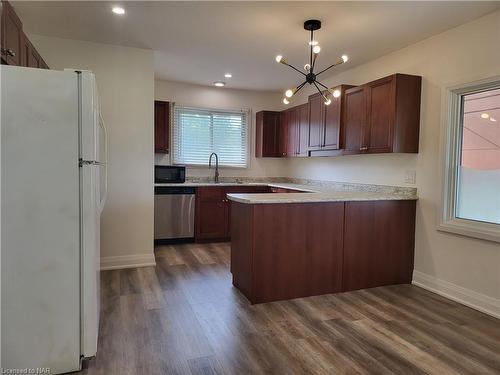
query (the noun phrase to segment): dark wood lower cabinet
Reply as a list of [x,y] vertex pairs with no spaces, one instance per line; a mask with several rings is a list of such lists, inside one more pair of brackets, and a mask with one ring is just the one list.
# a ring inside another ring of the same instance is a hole
[[340,292],[342,285],[342,254],[344,203],[308,204],[264,204],[250,205],[233,202],[233,211],[231,267],[233,274],[233,284],[241,290],[253,304],[321,294]]
[[231,202],[227,198],[227,194],[234,193],[267,193],[271,191],[267,185],[262,185],[250,186],[206,186],[197,188],[196,196],[195,229],[195,239],[197,242],[218,241],[225,241],[230,239],[231,235]]
[[412,278],[414,255],[415,220],[416,200],[391,201],[346,202],[345,215],[344,256],[343,289],[345,291],[395,284],[410,283]]
[[195,217],[196,221],[195,226],[195,237],[197,241],[202,241],[218,239],[225,239],[227,236],[228,209],[225,200],[224,187],[198,187],[196,193],[196,208]]
[[416,201],[412,200],[384,201],[265,204],[247,204],[232,202],[231,255],[231,269],[233,276],[233,284],[253,303],[259,303],[394,284],[410,283],[412,278],[414,251],[415,213]]

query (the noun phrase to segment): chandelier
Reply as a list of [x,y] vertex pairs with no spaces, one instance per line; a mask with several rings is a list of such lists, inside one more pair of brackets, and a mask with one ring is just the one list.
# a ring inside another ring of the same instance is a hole
[[[348,61],[348,55],[342,55],[335,63],[316,73],[315,72],[315,65],[317,57],[321,50],[321,48],[317,40],[314,39],[314,31],[321,29],[321,21],[317,20],[308,20],[304,22],[304,29],[310,32],[310,39],[309,43],[310,49],[309,63],[304,65],[304,72],[293,66],[288,63],[283,56],[280,55],[276,56],[276,62],[283,64],[293,69],[304,76],[305,81],[300,84],[294,89],[290,89],[286,90],[283,102],[285,105],[290,103],[289,99],[305,86],[305,84],[314,85],[323,98],[325,105],[329,105],[332,101],[327,96],[328,93],[331,93],[333,97],[339,97],[341,93],[339,90],[332,90],[317,80],[317,77],[331,68],[344,63]],[[327,94],[325,95],[325,90]]]

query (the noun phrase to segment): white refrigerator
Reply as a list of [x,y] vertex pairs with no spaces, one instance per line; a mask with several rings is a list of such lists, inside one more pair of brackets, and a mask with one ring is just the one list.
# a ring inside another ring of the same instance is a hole
[[82,358],[96,356],[99,321],[100,217],[106,197],[107,186],[106,145],[106,131],[100,114],[95,77],[91,72],[70,70],[58,71],[6,66],[0,66],[1,133],[1,368],[49,368],[53,374],[80,370]]

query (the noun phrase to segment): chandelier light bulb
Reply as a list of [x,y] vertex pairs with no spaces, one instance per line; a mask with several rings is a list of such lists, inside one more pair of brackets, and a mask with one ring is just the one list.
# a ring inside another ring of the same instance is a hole
[[287,89],[289,90],[286,90],[285,95],[288,99],[289,98],[293,96],[293,91],[291,89]]
[[346,63],[348,60],[349,59],[347,55],[342,55],[341,57],[344,63]]
[[488,119],[490,117],[488,113],[482,113],[480,117],[483,119]]
[[304,70],[307,72],[309,72],[311,67],[310,64],[305,64],[304,66]]
[[291,102],[285,97],[283,100],[283,102],[286,106],[287,105]]
[[276,61],[277,63],[281,63],[282,59],[283,61],[283,56],[281,55],[277,55],[276,57]]
[[331,99],[326,99],[324,102],[325,105],[330,105],[331,103]]
[[336,98],[340,97],[341,93],[341,91],[337,89],[336,89],[332,91],[332,95],[335,99]]
[[321,47],[319,45],[315,45],[313,48],[313,53],[317,54],[321,51]]
[[497,122],[497,120],[495,118],[491,117],[488,119],[492,122]]
[[315,46],[319,44],[319,42],[315,40],[311,40],[313,41],[309,41],[309,45],[311,46]]

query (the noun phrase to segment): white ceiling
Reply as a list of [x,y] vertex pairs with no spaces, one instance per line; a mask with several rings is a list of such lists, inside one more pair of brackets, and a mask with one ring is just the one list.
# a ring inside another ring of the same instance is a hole
[[[28,32],[45,35],[151,49],[155,50],[155,70],[156,78],[209,85],[218,80],[227,80],[228,87],[267,90],[281,90],[299,82],[297,73],[275,62],[275,55],[282,54],[291,63],[301,68],[308,58],[308,34],[303,28],[303,21],[312,18],[320,19],[324,24],[316,37],[322,48],[317,64],[320,68],[326,66],[345,53],[351,58],[348,64],[335,69],[339,71],[365,62],[481,16],[500,8],[500,2],[319,2],[208,2],[78,1],[33,2],[15,1],[14,6]],[[124,17],[111,13],[111,6],[121,4],[126,10]],[[224,79],[224,72],[231,72],[234,78]]]

